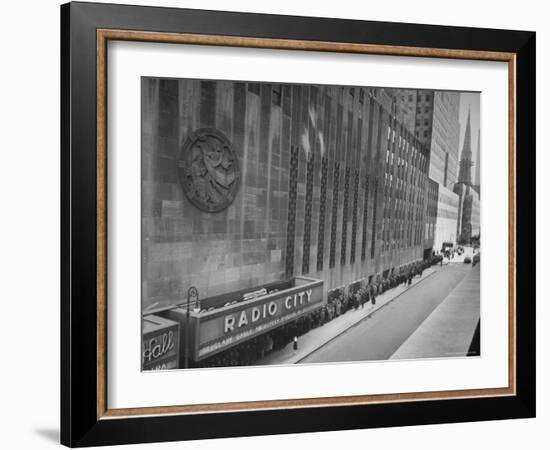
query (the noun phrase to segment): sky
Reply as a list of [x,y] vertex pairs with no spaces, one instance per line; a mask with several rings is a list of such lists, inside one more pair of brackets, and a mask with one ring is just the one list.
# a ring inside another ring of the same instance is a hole
[[[460,130],[459,155],[459,161],[462,151],[463,145],[468,113],[469,108],[471,112],[471,136],[472,140],[471,144],[472,154],[472,160],[474,164],[477,160],[478,144],[478,131],[480,127],[480,93],[460,93],[460,108],[459,112]],[[474,179],[476,167],[472,167],[472,179]]]

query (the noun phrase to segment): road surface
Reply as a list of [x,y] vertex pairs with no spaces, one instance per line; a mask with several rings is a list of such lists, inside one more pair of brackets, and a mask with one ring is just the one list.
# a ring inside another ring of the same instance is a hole
[[414,285],[386,306],[300,361],[300,363],[313,363],[351,361],[384,360],[389,359],[392,355],[447,296],[473,267],[469,264],[450,264],[440,268],[433,274],[418,284]]

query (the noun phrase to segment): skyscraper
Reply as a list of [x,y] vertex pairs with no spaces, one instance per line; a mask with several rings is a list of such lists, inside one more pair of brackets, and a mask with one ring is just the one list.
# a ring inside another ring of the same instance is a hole
[[407,90],[396,89],[387,91],[394,96],[396,118],[424,145],[430,149],[429,177],[446,188],[452,190],[454,185],[457,181],[460,126],[459,118],[460,100],[460,93],[424,90]]
[[456,236],[458,213],[458,195],[452,191],[457,180],[460,131],[459,113],[460,109],[460,94],[456,92],[448,92],[425,90],[406,90],[396,89],[391,92],[394,98],[395,104],[394,112],[398,121],[402,123],[425,146],[430,149],[429,170],[429,177],[436,185],[432,185],[436,204],[435,228],[433,233],[426,233],[425,244],[425,251],[430,250],[440,251],[443,242],[455,242]]

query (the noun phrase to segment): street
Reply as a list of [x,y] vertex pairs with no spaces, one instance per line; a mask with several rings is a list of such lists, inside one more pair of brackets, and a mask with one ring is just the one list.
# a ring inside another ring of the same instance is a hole
[[380,360],[389,359],[400,347],[445,299],[465,277],[470,271],[475,270],[471,264],[453,263],[442,267],[438,267],[436,272],[432,275],[403,293],[389,304],[298,362],[303,363]]

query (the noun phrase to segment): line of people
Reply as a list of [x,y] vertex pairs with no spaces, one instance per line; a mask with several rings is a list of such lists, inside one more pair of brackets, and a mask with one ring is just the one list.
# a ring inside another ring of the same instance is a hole
[[368,303],[376,304],[376,297],[400,284],[411,285],[414,276],[421,276],[426,268],[438,263],[443,259],[441,255],[433,255],[429,258],[412,264],[400,273],[391,274],[384,278],[379,278],[347,295],[341,289],[331,297],[323,307],[304,315],[293,321],[247,341],[199,362],[193,363],[192,367],[220,367],[253,365],[272,352],[282,349],[292,342],[296,351],[298,344],[298,338],[313,329],[323,325],[350,310],[362,308]]

